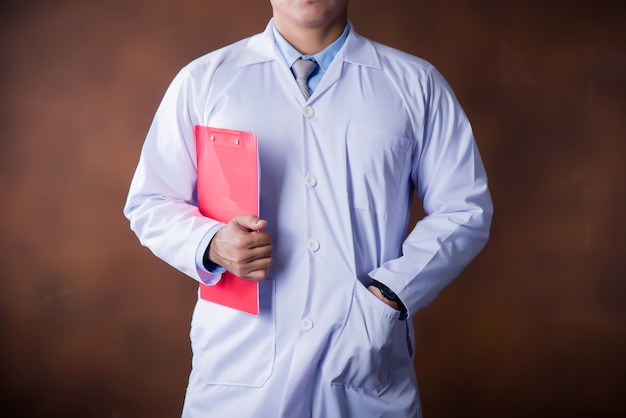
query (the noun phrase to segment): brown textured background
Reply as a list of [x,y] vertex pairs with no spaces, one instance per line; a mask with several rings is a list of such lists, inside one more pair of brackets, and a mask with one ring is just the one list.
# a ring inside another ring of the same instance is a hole
[[[430,60],[447,77],[470,117],[488,170],[496,211],[490,244],[474,263],[429,307],[415,317],[418,342],[416,363],[426,417],[626,417],[626,250],[626,221],[626,4],[620,1],[396,1],[352,0],[351,17],[358,32]],[[143,139],[164,90],[180,66],[206,52],[263,29],[270,15],[269,1],[149,0],[77,1],[0,1],[0,377],[0,410],[22,417],[166,417],[179,416],[190,365],[188,330],[196,285],[140,247],[120,212]]]

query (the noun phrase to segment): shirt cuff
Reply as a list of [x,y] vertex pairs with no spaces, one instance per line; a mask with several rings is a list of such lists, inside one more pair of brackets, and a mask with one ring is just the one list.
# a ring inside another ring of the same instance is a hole
[[210,265],[204,265],[204,255],[210,243],[214,236],[225,224],[220,223],[209,229],[200,242],[197,249],[195,258],[196,262],[196,266],[201,282],[206,285],[215,285],[221,278],[221,274],[227,270],[221,266],[211,262]]

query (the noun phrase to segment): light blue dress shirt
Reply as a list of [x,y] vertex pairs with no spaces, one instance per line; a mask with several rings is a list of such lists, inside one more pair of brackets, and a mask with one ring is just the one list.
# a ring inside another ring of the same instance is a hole
[[[305,100],[276,44],[271,23],[264,32],[205,55],[183,68],[171,83],[157,111],[145,141],[124,210],[142,244],[171,265],[199,282],[214,284],[221,274],[208,272],[196,261],[221,223],[201,215],[196,200],[196,146],[193,126],[201,125],[255,132],[259,138],[260,216],[267,221],[274,248],[273,261],[267,280],[260,283],[260,313],[256,317],[199,299],[191,322],[192,366],[182,417],[421,417],[417,382],[413,365],[414,334],[411,321],[399,321],[399,313],[366,290],[373,278],[394,289],[412,315],[429,304],[481,250],[488,239],[492,210],[486,175],[469,121],[444,78],[429,62],[359,36],[350,25],[345,42],[325,69],[309,100]],[[423,205],[425,216],[415,225],[408,225],[414,190]]]
[[271,25],[276,44],[288,67],[291,68],[294,62],[299,58],[306,59],[311,59],[317,62],[318,66],[308,79],[309,90],[313,92],[336,55],[344,44],[351,26],[347,25],[342,33],[337,40],[336,40],[322,51],[313,55],[303,55],[292,46],[278,31],[272,21]]

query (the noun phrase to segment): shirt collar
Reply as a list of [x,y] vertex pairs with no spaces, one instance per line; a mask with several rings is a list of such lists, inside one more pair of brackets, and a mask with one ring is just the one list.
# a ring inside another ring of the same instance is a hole
[[310,58],[314,59],[318,64],[323,72],[325,72],[334,58],[343,46],[347,38],[350,31],[350,25],[347,23],[341,35],[331,44],[319,53],[312,55],[303,55],[290,44],[285,39],[278,31],[275,26],[272,19],[270,22],[276,45],[279,51],[290,68],[298,58],[310,59]]
[[[245,45],[237,66],[245,66],[274,60],[279,53],[273,32],[273,20],[270,20],[264,32],[253,36],[245,41]],[[343,50],[343,60],[353,64],[377,68],[381,68],[382,66],[375,47],[373,43],[355,32],[350,22],[348,22],[348,27],[344,32],[347,36]]]

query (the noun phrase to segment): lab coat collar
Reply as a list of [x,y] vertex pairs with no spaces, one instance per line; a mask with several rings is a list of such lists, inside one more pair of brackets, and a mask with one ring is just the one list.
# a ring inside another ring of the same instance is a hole
[[[272,21],[270,21],[263,32],[250,37],[245,47],[238,64],[241,67],[274,60],[279,54],[275,44],[272,29]],[[350,29],[346,42],[339,53],[342,54],[343,60],[353,64],[377,68],[381,68],[381,63],[375,48],[372,42],[366,38],[361,36],[354,31],[352,24],[349,21]]]
[[246,44],[243,52],[238,63],[238,67],[241,67],[255,64],[275,60],[277,52],[275,48],[274,39],[272,31],[272,21],[270,21],[263,32],[255,35],[249,38]]
[[380,69],[382,66],[378,54],[374,45],[371,41],[355,32],[352,23],[348,22],[350,26],[350,30],[343,49],[343,58],[345,62],[347,62],[358,65],[371,67]]

